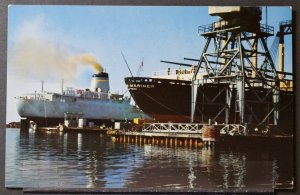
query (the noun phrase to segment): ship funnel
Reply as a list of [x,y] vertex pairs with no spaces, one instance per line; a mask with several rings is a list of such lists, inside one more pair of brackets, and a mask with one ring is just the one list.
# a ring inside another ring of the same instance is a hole
[[104,72],[100,72],[102,73],[94,74],[92,77],[91,82],[91,86],[90,90],[94,92],[99,92],[108,93],[110,89],[109,86],[109,78],[108,73]]

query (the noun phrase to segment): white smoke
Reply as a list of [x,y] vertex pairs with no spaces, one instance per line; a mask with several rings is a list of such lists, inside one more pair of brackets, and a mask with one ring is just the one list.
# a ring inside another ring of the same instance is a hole
[[48,30],[43,16],[40,16],[29,22],[23,22],[17,30],[16,28],[14,32],[13,42],[8,49],[8,69],[10,70],[9,74],[11,73],[21,79],[48,80],[59,80],[63,78],[67,80],[75,80],[79,66],[84,65],[91,65],[95,68],[97,72],[101,72],[102,70],[100,63],[98,63],[95,56],[91,54],[74,54],[61,43],[57,43],[51,40],[51,34]]

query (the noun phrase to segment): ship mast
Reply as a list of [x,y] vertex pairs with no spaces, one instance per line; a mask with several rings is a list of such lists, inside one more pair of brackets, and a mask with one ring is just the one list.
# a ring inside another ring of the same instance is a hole
[[44,90],[44,81],[42,79],[41,87],[41,91],[43,94]]
[[136,74],[138,78],[143,70],[144,64],[144,59],[143,57],[140,65],[137,71],[137,74]]
[[128,69],[131,75],[132,78],[133,76],[133,75],[129,66],[123,53],[124,52],[121,52],[124,62],[125,62]]
[[61,101],[62,101],[64,93],[63,92],[64,83],[64,79],[62,79],[61,86]]

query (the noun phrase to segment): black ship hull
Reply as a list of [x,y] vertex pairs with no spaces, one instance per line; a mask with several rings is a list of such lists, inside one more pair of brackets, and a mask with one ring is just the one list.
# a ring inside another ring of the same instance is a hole
[[[161,79],[157,78],[135,77],[126,77],[125,81],[132,97],[141,110],[152,117],[158,122],[191,122],[191,82],[184,80]],[[196,105],[194,122],[202,123],[206,123],[210,120],[219,124],[226,123],[239,123],[240,120],[237,108],[237,94],[236,89],[229,89],[232,91],[230,101],[228,98],[229,84],[225,83],[206,83],[198,87],[198,94],[196,98]],[[244,120],[247,125],[252,125],[255,127],[263,123],[263,125],[274,124],[274,119],[269,115],[274,115],[274,105],[273,101],[274,95],[269,89],[257,87],[250,90],[245,90],[245,118]],[[280,100],[279,107],[279,117],[278,122],[287,132],[291,132],[293,127],[293,91],[280,91],[278,95]],[[263,120],[267,118],[269,120]]]
[[190,122],[190,116],[191,86],[191,82],[185,81],[177,81],[165,79],[157,79],[134,77],[129,78],[125,78],[125,83],[126,83],[131,95],[136,103],[142,110],[153,118],[157,121],[162,122],[166,122],[170,121],[175,122]]
[[[191,82],[183,80],[160,79],[136,77],[132,77],[124,79],[127,85],[132,97],[141,110],[149,115],[159,122],[190,122],[191,108]],[[206,122],[210,119],[214,119],[214,121],[223,122],[225,119],[225,113],[218,114],[221,106],[224,106],[226,97],[225,84],[209,84],[201,87],[201,94],[197,98],[198,105],[196,112],[196,122]],[[210,99],[214,101],[210,102],[205,102]]]

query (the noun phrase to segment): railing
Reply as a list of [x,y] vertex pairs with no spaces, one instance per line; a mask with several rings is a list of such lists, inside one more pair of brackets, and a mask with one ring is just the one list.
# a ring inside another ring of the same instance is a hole
[[16,97],[18,98],[28,100],[51,100],[51,98],[49,98],[49,95],[41,93],[32,93],[30,94],[25,94],[21,96]]
[[145,124],[143,127],[142,131],[147,132],[166,132],[183,133],[202,133],[202,130],[201,130],[204,125],[204,124],[183,123],[151,123],[149,124]]
[[246,135],[247,133],[246,131],[246,127],[242,125],[238,124],[228,124],[226,125],[222,128],[220,130],[220,134],[227,135],[232,135],[230,136],[237,135]]
[[172,75],[176,75],[176,69],[168,69],[164,70],[154,71],[152,73],[152,76],[161,76]]
[[152,76],[166,76],[171,75],[186,74],[192,74],[195,72],[191,69],[169,69],[165,70],[155,71],[152,72]]
[[[64,99],[68,98],[72,98],[91,99],[110,99],[111,97],[111,93],[96,92],[92,92],[88,91],[89,92],[84,91],[83,93],[77,93],[74,91],[70,93],[70,92],[71,91],[67,92],[65,90],[63,94],[55,93],[39,93],[25,94],[21,96],[20,96],[16,98],[31,100],[54,100],[59,99],[60,101],[63,97]],[[124,100],[128,101],[128,99],[130,99],[125,97],[121,99]]]
[[[142,129],[143,132],[155,132],[174,133],[195,133],[202,134],[203,128],[203,127],[208,125],[209,124],[189,123],[151,123],[147,124],[144,124],[143,128]],[[245,135],[247,134],[246,127],[242,125],[238,124],[215,124],[212,126],[214,126],[220,130],[220,134],[233,136],[234,135]]]
[[291,25],[292,24],[292,20],[288,20],[280,22],[280,26],[287,25]]
[[95,92],[82,90],[70,89],[66,89],[68,90],[64,90],[62,96],[71,97],[87,99],[109,99],[111,95],[111,93],[99,92]]
[[274,27],[266,24],[260,24],[260,31],[264,33],[271,34],[269,35],[274,35]]
[[[198,32],[199,34],[212,32],[217,29],[218,30],[229,28],[238,27],[239,25],[244,26],[249,27],[249,24],[245,21],[246,22],[242,22],[238,25],[234,26],[231,25],[227,22],[229,21],[221,20],[223,21],[218,21],[211,24],[206,25],[198,26]],[[274,27],[266,24],[260,24],[259,28],[260,32],[272,35],[274,35]]]
[[[152,72],[152,76],[160,76],[177,75],[182,75],[186,74],[187,75],[191,75],[189,74],[193,75],[195,71],[196,70],[192,68],[190,69],[171,69],[155,71]],[[202,74],[206,73],[206,71],[201,69],[201,70],[198,71],[198,74]]]
[[206,25],[198,26],[198,33],[200,34],[210,32],[212,32],[212,28],[213,30],[212,25],[213,24],[210,24]]

